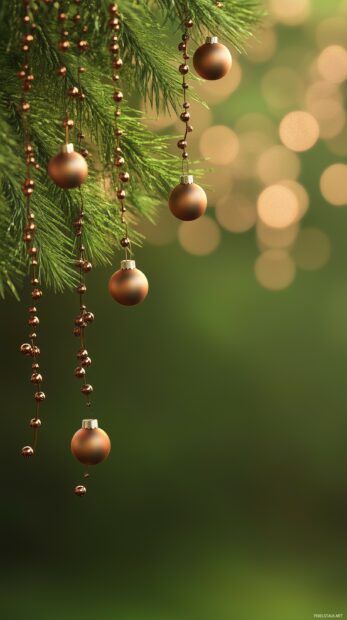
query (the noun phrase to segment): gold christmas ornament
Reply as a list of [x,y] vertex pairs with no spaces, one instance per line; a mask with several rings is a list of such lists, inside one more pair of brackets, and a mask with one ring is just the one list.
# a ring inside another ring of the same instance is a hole
[[106,432],[98,427],[98,420],[94,419],[86,419],[82,421],[82,428],[75,433],[71,441],[71,450],[76,459],[85,465],[95,465],[100,463],[106,459],[110,453],[111,447],[110,439]]
[[185,221],[191,221],[200,217],[204,214],[207,207],[207,197],[203,189],[198,185],[194,183],[194,179],[192,175],[182,175],[180,184],[175,187],[170,196],[169,201],[169,207],[174,216],[179,219]]
[[224,77],[229,71],[232,65],[232,57],[228,48],[218,41],[218,37],[207,37],[206,42],[195,51],[193,58],[193,64],[195,69],[199,76],[207,80],[218,80]]
[[51,159],[48,164],[48,173],[53,182],[60,187],[64,189],[70,189],[77,188],[86,181],[88,174],[88,166],[84,157],[79,153],[74,151],[74,146],[70,143],[62,144],[61,152],[53,157]]
[[123,305],[128,306],[132,306],[141,303],[146,297],[148,293],[149,287],[148,281],[144,273],[137,269],[135,261],[126,259],[121,261],[121,268],[112,275],[109,282],[109,291],[114,300]]

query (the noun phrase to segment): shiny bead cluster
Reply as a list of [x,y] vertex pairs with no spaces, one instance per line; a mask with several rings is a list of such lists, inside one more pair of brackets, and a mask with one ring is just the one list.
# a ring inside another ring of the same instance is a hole
[[111,3],[109,6],[109,27],[112,33],[109,48],[112,60],[112,78],[115,85],[113,95],[113,99],[116,105],[115,116],[115,141],[114,164],[117,169],[116,193],[120,204],[120,212],[121,222],[124,227],[124,234],[120,242],[121,246],[125,251],[125,257],[128,258],[131,252],[131,243],[128,234],[128,228],[125,215],[127,209],[125,203],[126,195],[125,186],[130,180],[130,176],[128,172],[124,170],[125,162],[122,149],[122,141],[123,131],[119,126],[118,120],[121,116],[121,109],[120,105],[123,99],[123,94],[120,88],[120,77],[119,73],[123,66],[123,61],[120,55],[120,49],[119,45],[118,34],[121,28],[121,19],[117,3]]
[[184,22],[184,31],[181,42],[179,44],[178,48],[181,53],[182,51],[183,61],[179,67],[179,71],[182,76],[183,104],[182,103],[183,110],[180,116],[181,121],[185,124],[185,130],[183,138],[178,141],[177,145],[180,150],[182,150],[182,172],[188,174],[189,172],[189,157],[187,149],[188,147],[188,134],[194,130],[190,123],[190,113],[189,111],[190,105],[187,100],[187,91],[189,87],[186,79],[189,72],[189,68],[188,61],[190,57],[188,53],[188,46],[190,38],[189,30],[193,27],[193,20],[188,16],[188,11],[186,8],[186,16]]
[[25,198],[27,219],[23,236],[23,240],[27,248],[30,262],[30,276],[32,304],[29,308],[28,324],[29,328],[29,342],[21,345],[20,350],[22,354],[32,358],[30,382],[35,386],[34,398],[35,402],[35,415],[30,422],[30,427],[34,429],[34,439],[33,446],[24,446],[21,452],[24,457],[29,457],[33,455],[37,444],[37,432],[41,425],[39,414],[41,404],[45,399],[45,394],[42,390],[43,379],[39,364],[40,349],[37,345],[37,329],[40,323],[37,308],[34,304],[38,302],[42,296],[38,274],[38,250],[35,244],[35,233],[36,229],[35,216],[31,207],[31,197],[34,191],[35,184],[31,177],[31,167],[40,168],[36,162],[30,137],[28,113],[30,109],[30,105],[28,101],[28,93],[31,89],[34,77],[30,69],[30,48],[34,38],[35,25],[31,21],[29,10],[30,0],[23,0],[23,17],[24,31],[21,49],[24,55],[24,61],[21,69],[17,74],[22,84],[22,97],[20,107],[22,115],[26,169],[26,176],[22,189]]

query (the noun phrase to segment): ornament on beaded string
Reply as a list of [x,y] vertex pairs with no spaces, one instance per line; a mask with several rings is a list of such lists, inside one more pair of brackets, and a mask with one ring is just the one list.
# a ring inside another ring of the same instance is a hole
[[[22,88],[22,94],[20,106],[24,138],[24,146],[26,169],[26,176],[22,189],[25,199],[27,222],[24,229],[23,241],[26,245],[30,261],[30,279],[32,304],[37,304],[42,296],[38,274],[38,249],[35,243],[36,222],[31,200],[35,186],[31,172],[31,168],[39,169],[39,164],[36,163],[33,146],[31,142],[30,133],[29,110],[30,112],[29,94],[34,78],[30,65],[30,51],[34,38],[35,24],[31,21],[30,6],[30,0],[23,0],[23,14],[22,18],[23,32],[21,50],[23,54],[23,64],[17,75],[21,82]],[[31,357],[31,382],[35,387],[34,397],[35,401],[35,415],[30,421],[30,427],[34,430],[33,446],[27,445],[22,448],[21,453],[25,458],[33,456],[36,450],[38,437],[38,431],[41,426],[40,407],[45,399],[45,394],[42,390],[43,379],[39,363],[40,349],[37,345],[37,330],[40,322],[36,305],[30,305],[28,324],[30,329],[29,342],[21,345],[20,350],[22,354]]]
[[[86,306],[84,299],[87,290],[85,277],[92,269],[92,264],[88,259],[85,246],[83,242],[83,231],[86,223],[83,196],[83,188],[79,186],[79,213],[73,224],[76,240],[76,260],[75,264],[79,276],[79,280],[76,290],[79,297],[79,313],[75,319],[74,335],[79,338],[80,344],[77,354],[78,364],[74,372],[76,378],[82,381],[81,392],[85,396],[87,408],[91,408],[91,395],[93,391],[93,386],[87,382],[87,370],[93,363],[86,348],[85,330],[94,320],[94,315]],[[111,442],[106,432],[99,428],[97,419],[90,418],[82,420],[82,428],[75,433],[71,441],[71,450],[76,459],[87,467],[100,463],[108,457],[111,449]],[[71,87],[69,91],[73,90],[77,92],[77,138],[78,150],[75,154],[79,156],[84,162],[88,156],[88,151],[83,144],[85,137],[83,131],[83,104],[85,100],[85,94],[83,90],[81,77],[86,71],[81,61],[78,68],[78,82],[76,87]],[[83,24],[83,4],[80,11],[81,0],[74,1],[78,5],[76,13],[72,17],[77,36],[77,49],[81,57],[89,48],[88,42],[85,38],[87,31],[87,26]],[[73,492],[78,496],[84,496],[87,491],[86,485],[76,485]],[[66,118],[65,127],[67,131],[75,124]],[[85,471],[84,478],[89,478],[89,471]]]
[[184,31],[181,42],[178,47],[183,56],[183,61],[178,68],[182,76],[183,102],[183,110],[180,117],[185,126],[185,130],[183,138],[178,141],[177,146],[182,152],[182,174],[180,184],[175,187],[171,193],[169,199],[169,207],[174,216],[180,220],[189,221],[195,220],[204,214],[207,207],[207,198],[203,189],[194,182],[194,177],[189,172],[188,136],[193,130],[190,120],[189,103],[187,100],[187,91],[189,87],[186,79],[189,72],[188,59],[189,61],[188,46],[190,38],[189,31],[193,26],[193,22],[189,14],[188,3],[185,3],[184,26]]
[[[51,179],[55,184],[64,189],[73,189],[79,187],[86,181],[88,174],[88,167],[85,158],[79,153],[74,150],[74,145],[69,140],[69,132],[73,128],[74,124],[73,120],[69,119],[68,108],[66,97],[65,98],[65,117],[63,123],[65,131],[65,141],[62,145],[59,153],[51,158],[48,164],[48,173]],[[69,32],[66,28],[66,24],[68,17],[68,4],[60,1],[58,11],[58,23],[62,26],[61,34],[61,38],[58,45],[60,51],[64,53],[68,52],[71,46],[69,38]],[[70,99],[80,99],[81,94],[77,86],[73,85],[67,87],[67,68],[62,64],[57,71],[57,75],[61,77],[65,80],[65,89],[66,93]],[[81,51],[83,51],[85,41],[81,38],[82,47]],[[79,5],[80,2],[75,3]]]
[[[204,44],[197,48],[193,57],[193,63],[195,70],[199,76],[207,80],[213,81],[221,79],[230,71],[232,64],[232,57],[228,48],[223,44],[219,42],[218,37],[214,36],[208,36]],[[223,3],[218,1],[213,3],[219,9],[223,9]]]
[[112,33],[109,49],[112,57],[113,80],[115,84],[113,99],[116,105],[115,116],[115,143],[114,166],[118,171],[115,183],[117,196],[120,206],[120,217],[123,230],[123,236],[120,243],[125,253],[125,258],[121,262],[121,268],[112,275],[109,281],[109,291],[113,299],[122,305],[129,306],[137,305],[147,297],[149,287],[148,281],[144,273],[136,268],[136,263],[132,256],[131,244],[126,216],[126,187],[130,180],[130,174],[124,170],[126,164],[122,149],[122,141],[123,131],[119,125],[119,119],[121,115],[121,103],[123,99],[123,94],[120,88],[120,72],[123,66],[123,61],[120,55],[119,38],[122,22],[118,4],[112,3],[109,6],[109,27]]

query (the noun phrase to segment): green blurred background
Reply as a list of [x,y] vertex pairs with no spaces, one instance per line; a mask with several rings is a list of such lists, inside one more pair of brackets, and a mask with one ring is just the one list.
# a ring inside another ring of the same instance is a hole
[[[247,176],[238,159],[215,170],[216,179],[230,178],[230,185],[210,197],[209,219],[218,233],[214,251],[198,248],[199,257],[182,248],[165,219],[136,258],[150,280],[151,292],[144,305],[128,310],[112,303],[105,286],[112,269],[96,269],[90,277],[89,300],[97,319],[87,336],[93,363],[90,377],[95,388],[93,414],[112,437],[111,458],[94,470],[85,499],[75,498],[72,488],[81,481],[81,470],[70,454],[69,440],[86,414],[73,372],[77,344],[71,334],[77,301],[71,292],[59,297],[47,293],[42,302],[40,340],[47,398],[37,458],[25,462],[18,453],[30,436],[26,423],[32,416],[31,386],[27,380],[28,361],[17,353],[25,334],[25,306],[9,298],[2,306],[2,505],[1,509],[2,567],[0,596],[3,619],[44,618],[51,620],[242,620],[248,618],[266,620],[311,618],[314,613],[347,613],[346,556],[347,531],[346,458],[347,265],[346,252],[347,209],[333,207],[322,194],[319,179],[328,166],[345,161],[343,128],[301,155],[299,181],[310,196],[310,205],[291,243],[267,245],[258,237],[259,221],[244,234],[234,234],[219,224],[218,200],[228,195],[231,207],[234,188],[255,205],[264,185],[256,169]],[[289,110],[304,109],[305,91],[317,79],[313,63],[329,45],[347,46],[347,2],[272,0],[264,40],[276,41],[261,63],[239,57],[242,78],[236,91],[213,106],[209,123],[231,127],[243,145],[236,128],[246,113],[261,114],[275,129]],[[296,71],[304,88],[272,107],[263,82],[269,71],[280,66]],[[325,241],[318,249],[311,244],[308,262],[299,252],[301,234],[307,229],[321,232]],[[281,277],[281,267],[258,270],[255,266],[262,256],[292,265]],[[299,24],[289,26],[287,11],[296,4]],[[281,140],[270,132],[264,150]],[[29,290],[23,290],[22,300],[29,299]]]

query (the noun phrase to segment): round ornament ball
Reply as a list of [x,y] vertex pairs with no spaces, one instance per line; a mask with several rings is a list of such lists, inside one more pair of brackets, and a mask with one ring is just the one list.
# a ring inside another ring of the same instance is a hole
[[224,77],[230,70],[232,63],[232,57],[228,48],[218,41],[218,37],[207,37],[206,42],[197,49],[194,54],[193,61],[194,67],[199,76],[207,80],[218,80]]
[[111,447],[110,439],[106,432],[98,427],[98,420],[94,419],[87,419],[82,421],[82,428],[75,433],[71,441],[71,450],[76,459],[85,465],[95,465],[100,463],[106,459],[110,453]]
[[119,303],[126,306],[132,306],[141,303],[146,297],[148,293],[149,287],[148,281],[144,273],[136,268],[136,264],[134,260],[121,260],[121,268],[112,275],[109,281],[109,291],[113,299]]
[[200,217],[204,214],[207,207],[207,197],[203,189],[195,183],[192,175],[182,175],[180,184],[175,187],[170,196],[169,201],[169,207],[174,216],[179,219],[185,221],[191,221]]
[[88,174],[88,166],[84,157],[79,153],[74,151],[74,147],[73,144],[63,144],[60,153],[51,158],[48,164],[48,173],[53,182],[60,187],[64,189],[73,189],[78,187],[86,181]]

